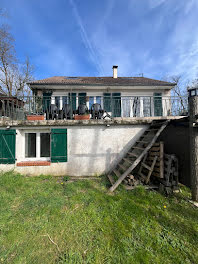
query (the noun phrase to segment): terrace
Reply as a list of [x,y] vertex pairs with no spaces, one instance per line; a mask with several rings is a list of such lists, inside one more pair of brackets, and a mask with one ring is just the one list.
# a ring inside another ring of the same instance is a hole
[[102,119],[143,118],[169,117],[184,116],[188,115],[188,97],[148,96],[116,96],[112,97],[108,96],[77,96],[73,97],[71,93],[71,96],[28,96],[21,98],[0,96],[0,120],[26,120],[30,115],[40,117],[40,120],[79,120],[81,116],[84,119]]

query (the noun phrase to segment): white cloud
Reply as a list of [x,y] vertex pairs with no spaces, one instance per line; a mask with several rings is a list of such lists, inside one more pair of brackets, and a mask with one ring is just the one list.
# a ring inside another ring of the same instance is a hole
[[159,6],[165,2],[165,1],[169,1],[167,0],[148,0],[149,7],[151,8],[155,8]]
[[103,72],[102,66],[100,65],[99,60],[97,54],[94,49],[90,40],[89,39],[88,35],[84,26],[81,18],[78,11],[75,3],[74,0],[70,0],[70,2],[72,6],[74,14],[75,17],[80,28],[81,32],[81,36],[86,48],[87,48],[88,51],[91,59],[92,61],[95,65],[98,71],[99,72]]

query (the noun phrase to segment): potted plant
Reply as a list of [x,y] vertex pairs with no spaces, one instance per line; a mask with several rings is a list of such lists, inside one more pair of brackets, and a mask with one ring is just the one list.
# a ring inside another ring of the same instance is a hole
[[90,118],[90,114],[88,109],[86,105],[87,104],[80,104],[77,111],[78,115],[77,113],[74,117],[75,120],[89,120]]

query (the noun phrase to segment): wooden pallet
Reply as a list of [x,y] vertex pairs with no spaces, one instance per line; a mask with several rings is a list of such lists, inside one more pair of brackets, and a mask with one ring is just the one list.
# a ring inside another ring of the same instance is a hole
[[163,179],[164,177],[164,142],[158,142],[153,145],[148,153],[147,157],[146,158],[145,163],[151,166],[155,158],[156,156],[157,158],[157,159],[151,175],[152,176],[157,177]]
[[150,127],[150,128],[146,130],[142,136],[136,142],[122,159],[121,161],[117,163],[115,167],[110,171],[108,175],[107,175],[112,185],[109,190],[112,192],[119,186],[122,182],[136,167],[141,161],[155,143],[157,139],[169,122],[169,120],[162,122],[153,122]]
[[147,164],[146,165],[146,160],[147,156],[145,156],[145,157],[141,163],[138,173],[142,181],[146,184],[148,184],[152,173],[154,169],[154,167],[158,158],[158,156],[155,156],[153,159],[151,166]]

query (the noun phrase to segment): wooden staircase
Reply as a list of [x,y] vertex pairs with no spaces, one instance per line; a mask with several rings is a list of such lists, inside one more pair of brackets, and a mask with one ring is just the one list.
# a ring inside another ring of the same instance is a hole
[[112,192],[117,188],[128,175],[132,173],[132,172],[148,152],[153,145],[154,144],[161,133],[165,128],[168,124],[169,120],[162,122],[161,120],[160,122],[154,121],[153,122],[150,126],[138,140],[131,148],[118,164],[111,170],[107,176],[112,186],[110,187],[109,191]]

